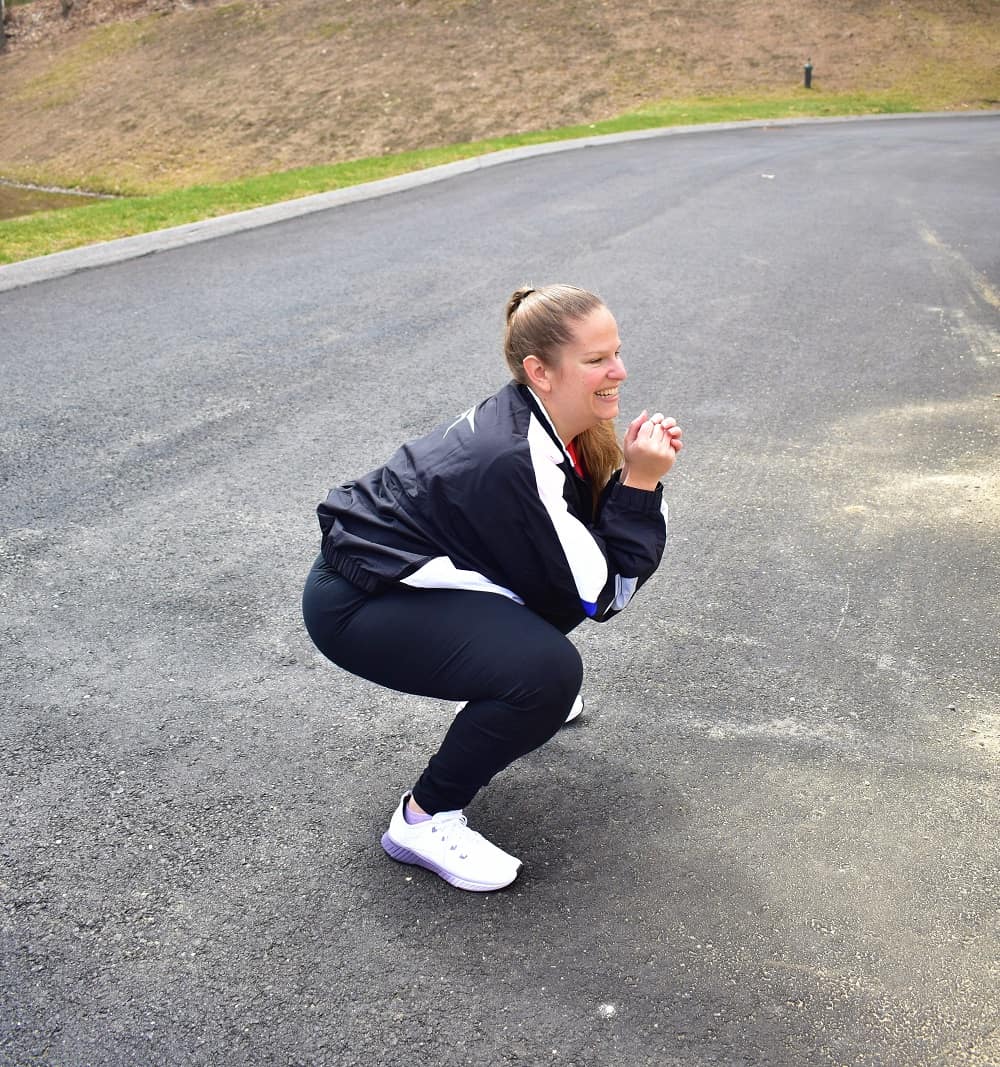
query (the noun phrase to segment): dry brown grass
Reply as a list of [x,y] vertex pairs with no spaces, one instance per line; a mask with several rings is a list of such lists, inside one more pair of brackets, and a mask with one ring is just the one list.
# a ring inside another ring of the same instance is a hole
[[811,56],[820,91],[910,90],[922,83],[944,86],[942,102],[979,104],[1000,95],[996,58],[1000,35],[1000,5],[991,0],[747,0],[600,2],[497,0],[249,0],[191,3],[162,0],[80,0],[68,20],[60,18],[58,0],[34,0],[12,10],[11,46],[0,60],[0,176],[48,178],[114,188],[151,190],[607,118],[650,100],[706,94],[787,92],[800,84],[802,63]]

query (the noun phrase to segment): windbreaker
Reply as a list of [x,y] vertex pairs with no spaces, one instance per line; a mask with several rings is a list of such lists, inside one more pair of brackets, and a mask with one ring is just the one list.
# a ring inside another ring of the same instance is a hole
[[318,509],[324,559],[339,573],[366,591],[377,592],[394,582],[413,587],[475,590],[505,596],[526,606],[566,632],[587,617],[603,622],[621,610],[659,565],[666,539],[666,509],[660,485],[652,492],[623,485],[617,471],[602,493],[595,515],[590,481],[580,475],[541,403],[527,386],[513,383],[432,432],[400,447],[384,465],[352,482],[333,489]]

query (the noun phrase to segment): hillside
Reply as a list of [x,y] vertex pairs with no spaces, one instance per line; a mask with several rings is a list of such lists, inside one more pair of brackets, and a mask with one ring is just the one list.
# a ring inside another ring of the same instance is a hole
[[123,191],[155,190],[610,117],[651,100],[709,94],[788,92],[801,85],[802,65],[811,56],[817,91],[896,91],[932,87],[944,106],[983,106],[1000,98],[1000,5],[993,0],[676,0],[582,2],[563,0],[526,4],[521,0],[239,0],[229,3],[164,0],[78,0],[67,20],[59,15],[59,0],[32,0],[9,9],[8,49],[0,55],[0,176]]

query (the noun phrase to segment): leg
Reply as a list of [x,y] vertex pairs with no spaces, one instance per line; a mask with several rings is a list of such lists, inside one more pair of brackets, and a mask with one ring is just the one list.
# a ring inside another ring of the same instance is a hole
[[553,736],[565,720],[581,685],[582,665],[576,649],[559,630],[524,607],[494,593],[396,588],[371,597],[319,564],[309,577],[303,600],[304,617],[312,639],[327,657],[348,671],[400,691],[466,703],[414,788],[414,800],[430,814],[463,808],[494,775]]

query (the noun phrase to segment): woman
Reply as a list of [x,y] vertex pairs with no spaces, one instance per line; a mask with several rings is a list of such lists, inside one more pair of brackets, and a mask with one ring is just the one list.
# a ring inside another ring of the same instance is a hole
[[496,890],[514,881],[521,863],[468,827],[462,810],[492,777],[521,756],[545,743],[571,715],[582,680],[582,660],[565,635],[587,617],[603,622],[622,609],[659,564],[667,532],[659,479],[670,470],[683,443],[675,420],[643,413],[626,429],[623,454],[613,431],[620,384],[626,379],[616,321],[598,296],[568,285],[516,290],[507,305],[505,356],[514,380],[496,394],[433,432],[400,448],[383,467],[332,491],[318,509],[323,549],[309,576],[303,598],[305,624],[316,646],[333,662],[355,674],[398,691],[463,702],[438,751],[396,809],[381,844],[393,859],[426,867],[460,889]]

